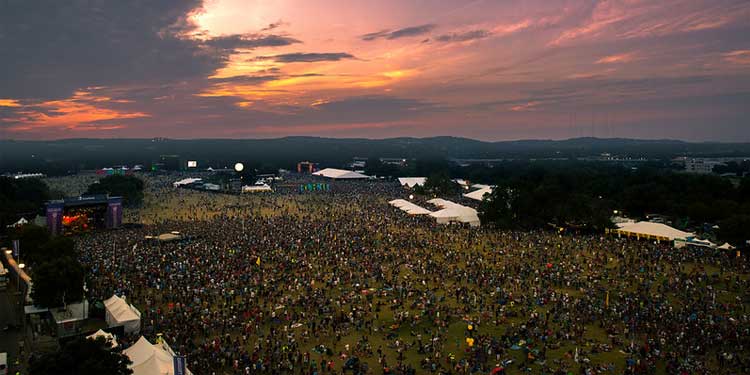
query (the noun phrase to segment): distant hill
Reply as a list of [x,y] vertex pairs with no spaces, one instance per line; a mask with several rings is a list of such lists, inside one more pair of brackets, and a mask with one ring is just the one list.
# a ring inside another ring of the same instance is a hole
[[468,159],[487,158],[496,159],[563,158],[595,156],[605,153],[634,157],[661,159],[683,156],[750,156],[750,143],[694,143],[670,140],[650,140],[579,138],[557,141],[551,140],[530,140],[487,142],[464,138],[449,137],[372,139],[343,139],[308,137],[286,137],[275,139],[196,139],[192,140],[148,139],[72,139],[52,141],[0,141],[0,172],[43,171],[63,173],[68,170],[90,169],[121,164],[140,164],[149,165],[163,155],[179,155],[182,160],[198,160],[200,166],[224,166],[239,161],[261,166],[291,168],[300,160],[316,161],[324,165],[342,166],[354,157],[387,157],[417,159],[455,158]]

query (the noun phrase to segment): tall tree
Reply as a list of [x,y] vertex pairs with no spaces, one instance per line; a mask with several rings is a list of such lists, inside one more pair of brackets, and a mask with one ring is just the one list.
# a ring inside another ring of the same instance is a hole
[[134,176],[112,175],[103,178],[88,187],[86,194],[108,194],[114,196],[119,196],[123,197],[124,203],[128,205],[139,205],[143,199],[143,194],[144,184],[142,180]]
[[128,375],[134,372],[127,366],[132,362],[126,355],[112,349],[110,344],[101,337],[94,340],[79,338],[66,344],[61,350],[44,355],[30,362],[29,374],[34,375],[98,375],[102,374],[115,375]]
[[84,269],[78,261],[71,257],[63,256],[65,257],[54,257],[40,264],[34,268],[32,273],[33,283],[33,287],[31,297],[36,305],[48,308],[61,306],[65,303],[73,303],[80,302],[83,297]]

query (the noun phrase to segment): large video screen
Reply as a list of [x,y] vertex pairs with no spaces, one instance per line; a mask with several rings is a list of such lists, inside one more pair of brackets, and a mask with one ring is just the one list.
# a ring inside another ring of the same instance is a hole
[[197,161],[188,161],[187,163],[187,167],[190,168],[196,168],[197,166]]

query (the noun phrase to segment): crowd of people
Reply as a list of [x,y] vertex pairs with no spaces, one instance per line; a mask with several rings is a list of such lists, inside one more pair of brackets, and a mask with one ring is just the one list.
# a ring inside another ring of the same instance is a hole
[[[602,234],[576,234],[554,231],[517,232],[439,224],[426,218],[407,215],[386,203],[409,195],[396,183],[380,181],[332,182],[330,191],[300,192],[293,180],[270,194],[230,196],[172,188],[168,178],[147,179],[147,205],[156,205],[168,215],[155,215],[152,206],[134,210],[132,214],[146,225],[84,235],[76,240],[82,263],[91,269],[87,281],[90,296],[101,301],[117,293],[142,310],[142,334],[152,340],[160,333],[175,351],[187,356],[189,369],[196,374],[320,374],[349,372],[366,374],[467,373],[490,374],[532,373],[543,374],[732,374],[749,372],[748,262],[732,253],[708,249],[672,249],[671,244],[622,239]],[[181,241],[161,242],[146,237],[179,230],[185,237]],[[134,343],[137,337],[122,337],[122,347]],[[181,213],[169,219],[170,210]]]

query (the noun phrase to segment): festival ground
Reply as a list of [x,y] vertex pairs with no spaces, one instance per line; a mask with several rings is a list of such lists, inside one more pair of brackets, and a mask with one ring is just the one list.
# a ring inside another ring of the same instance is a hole
[[[674,250],[667,244],[632,241],[599,235],[561,235],[551,232],[510,232],[439,225],[422,218],[409,217],[387,205],[387,200],[405,195],[399,187],[388,184],[349,183],[337,186],[332,192],[234,196],[173,189],[165,180],[149,179],[144,206],[127,214],[131,219],[145,223],[144,227],[91,234],[78,239],[83,262],[92,268],[89,284],[94,297],[107,298],[114,292],[123,294],[143,312],[143,333],[150,339],[162,332],[174,349],[188,355],[188,367],[200,374],[309,373],[314,364],[318,373],[341,372],[346,359],[356,356],[376,375],[387,369],[396,373],[488,373],[504,362],[506,373],[681,373],[736,373],[737,363],[748,359],[748,269],[745,260],[716,250]],[[192,238],[186,241],[159,244],[144,240],[145,236],[176,230]],[[320,363],[332,361],[333,371]],[[138,338],[124,338],[124,346]]]

